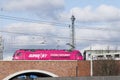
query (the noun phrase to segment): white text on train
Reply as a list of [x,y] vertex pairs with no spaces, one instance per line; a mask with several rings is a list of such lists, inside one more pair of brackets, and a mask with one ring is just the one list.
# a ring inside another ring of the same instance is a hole
[[32,58],[46,58],[47,56],[47,54],[30,54],[29,57]]

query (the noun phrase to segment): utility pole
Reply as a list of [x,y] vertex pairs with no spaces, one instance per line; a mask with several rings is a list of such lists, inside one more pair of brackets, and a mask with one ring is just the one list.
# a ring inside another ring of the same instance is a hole
[[3,40],[1,35],[0,38],[0,60],[3,60]]
[[72,47],[71,45],[72,48],[70,49],[74,50],[75,48],[75,30],[74,26],[75,18],[73,14],[71,18],[72,24],[72,36],[71,34],[72,39],[71,43]]

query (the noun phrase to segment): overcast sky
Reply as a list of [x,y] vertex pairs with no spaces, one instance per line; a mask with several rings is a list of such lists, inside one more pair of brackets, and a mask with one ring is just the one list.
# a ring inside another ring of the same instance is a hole
[[119,39],[120,30],[120,4],[119,6],[120,1],[118,0],[0,0],[0,33],[3,37],[4,41],[4,58],[7,59],[7,58],[12,56],[15,51],[15,50],[20,49],[28,48],[35,49],[33,48],[54,49],[67,49],[70,47],[66,44],[70,42],[70,38],[71,30],[69,26],[70,24],[71,26],[71,21],[70,19],[72,15],[74,15],[76,19],[75,21],[76,49],[82,50],[87,49],[89,49],[91,45],[93,48],[97,48],[106,49],[109,45],[112,49],[114,45],[115,49],[118,45],[119,48],[120,38]]

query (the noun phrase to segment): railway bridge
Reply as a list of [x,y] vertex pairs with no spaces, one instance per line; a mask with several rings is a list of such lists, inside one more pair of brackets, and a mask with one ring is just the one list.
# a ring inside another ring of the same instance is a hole
[[80,76],[78,77],[83,76],[90,76],[90,62],[88,61],[0,61],[0,80],[15,80],[16,77],[21,75],[24,74],[28,75],[32,73],[32,74],[36,74],[37,76],[44,77],[73,77]]

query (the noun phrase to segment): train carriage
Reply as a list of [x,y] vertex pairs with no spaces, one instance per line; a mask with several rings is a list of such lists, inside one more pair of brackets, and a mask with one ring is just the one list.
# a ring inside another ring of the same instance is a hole
[[13,60],[82,60],[83,58],[80,52],[81,51],[75,50],[71,50],[73,51],[67,50],[49,50],[45,49],[47,50],[41,49],[21,49],[19,50],[18,50],[14,53],[13,58]]

